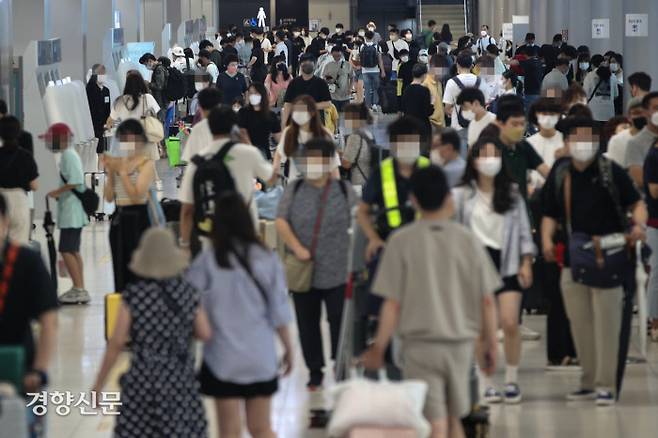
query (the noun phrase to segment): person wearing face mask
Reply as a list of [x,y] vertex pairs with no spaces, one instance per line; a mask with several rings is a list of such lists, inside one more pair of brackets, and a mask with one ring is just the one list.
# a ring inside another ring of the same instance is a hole
[[421,48],[417,41],[413,37],[413,32],[409,28],[402,30],[402,36],[405,42],[408,44],[409,58],[413,63],[417,62],[418,56]]
[[575,80],[580,86],[582,86],[585,78],[590,71],[590,55],[587,53],[583,53],[578,56],[577,69],[576,73]]
[[216,84],[219,76],[219,70],[217,66],[210,59],[210,53],[206,50],[200,50],[198,56],[198,63],[204,71],[211,75],[212,80],[211,84]]
[[410,47],[406,40],[400,38],[400,31],[397,29],[392,29],[389,33],[389,40],[385,42],[388,48],[388,53],[392,58],[392,71],[397,71],[399,63],[400,53],[401,50],[407,50],[409,53]]
[[287,249],[287,253],[284,259],[287,267],[289,258],[301,261],[313,260],[313,273],[309,291],[291,290],[299,329],[299,336],[305,363],[310,373],[306,388],[311,392],[321,390],[323,385],[325,360],[322,347],[323,343],[320,327],[322,302],[324,302],[330,329],[331,358],[336,359],[343,308],[344,282],[347,277],[348,233],[351,223],[351,211],[357,200],[351,185],[332,176],[334,169],[333,163],[336,152],[334,143],[329,138],[315,138],[305,143],[304,150],[297,153],[293,158],[303,177],[287,185],[278,206],[276,228]]
[[536,35],[533,33],[527,33],[524,40],[524,44],[521,45],[517,47],[515,54],[516,55],[523,53],[527,53],[528,48],[529,49],[534,50],[536,38]]
[[334,46],[338,46],[342,50],[344,45],[347,43],[347,36],[344,31],[344,27],[342,23],[337,23],[335,27],[335,32],[330,36],[329,41]]
[[247,89],[247,84],[246,79],[243,74],[238,72],[238,65],[239,61],[236,55],[229,55],[227,58],[227,70],[219,75],[217,79],[216,86],[219,89],[223,96],[222,104],[232,104],[237,98],[241,98]]
[[653,252],[652,256],[650,260],[651,269],[649,281],[647,286],[648,302],[648,317],[651,322],[650,333],[650,337],[653,342],[658,342],[658,256],[655,255],[658,253],[658,143],[654,142],[653,146],[649,150],[646,156],[643,172],[645,198],[647,203],[649,215],[647,234],[647,242]]
[[101,64],[95,64],[92,68],[92,74],[86,86],[87,98],[91,115],[95,138],[98,140],[96,151],[99,156],[100,163],[100,155],[104,153],[107,149],[105,133],[105,124],[111,112],[110,91],[104,84],[106,79],[106,72],[105,67]]
[[614,102],[615,108],[615,114],[619,115],[623,113],[623,94],[624,76],[624,72],[622,68],[623,58],[622,54],[612,53],[609,60],[610,71],[615,78],[617,83],[617,95]]
[[477,54],[482,57],[486,52],[487,47],[492,44],[495,45],[496,41],[489,33],[489,29],[488,25],[481,25],[480,36],[476,44],[477,50]]
[[[286,127],[282,132],[273,160],[273,167],[278,170],[283,162],[287,167],[287,172],[286,176],[289,182],[293,181],[303,175],[296,166],[295,155],[302,149],[304,144],[310,140],[316,138],[326,138],[330,139],[334,136],[330,131],[325,128],[320,117],[320,110],[311,96],[307,95],[302,95],[294,99],[290,104],[291,115]],[[336,153],[333,164],[335,177],[338,177],[338,168],[340,165],[340,158]],[[271,184],[275,183],[278,173],[272,176]],[[289,164],[286,163],[290,160]]]
[[616,78],[612,73],[608,64],[601,55],[594,55],[591,60],[592,70],[586,77],[583,86],[585,92],[588,100],[588,105],[592,111],[594,120],[598,122],[602,125],[615,115],[615,107],[614,102],[617,96],[618,92],[617,82]]
[[376,31],[376,27],[375,22],[371,21],[366,25],[366,30],[372,32],[373,34],[372,40],[375,44],[379,44],[380,43],[382,39],[380,34]]
[[445,128],[445,116],[443,102],[443,80],[448,69],[444,58],[440,56],[433,56],[431,59],[431,63],[427,74],[422,84],[425,87],[430,91],[432,106],[433,104],[433,111],[429,118],[432,127],[438,130]]
[[509,404],[521,403],[522,395],[518,382],[518,371],[521,353],[521,338],[519,320],[523,292],[531,286],[533,281],[532,265],[536,250],[533,240],[525,202],[518,188],[509,175],[502,158],[503,151],[494,138],[481,138],[470,149],[464,175],[461,185],[452,190],[455,201],[456,220],[471,230],[486,249],[503,280],[503,286],[495,292],[500,318],[500,325],[504,333],[504,347],[506,363],[505,386],[503,394],[497,390],[490,379],[485,379],[485,388],[484,398],[487,403],[498,403],[502,401]]
[[[355,101],[356,103],[360,103],[364,101],[364,85],[363,76],[360,53],[365,41],[363,36],[355,36],[353,46],[350,51],[349,58],[354,74],[354,87],[356,92]],[[363,33],[365,36],[365,31]]]
[[[543,199],[544,214],[541,230],[544,258],[549,262],[555,261],[556,257],[553,238],[559,223],[567,231],[567,239],[577,236],[604,236],[617,233],[626,233],[628,222],[626,211],[632,215],[632,228],[628,237],[633,248],[636,242],[646,238],[647,209],[632,181],[624,169],[599,154],[599,129],[595,121],[585,118],[571,118],[565,128],[565,139],[571,155],[556,162],[544,186]],[[571,268],[573,259],[570,250],[565,252],[561,281],[562,294],[578,356],[583,372],[580,383],[580,389],[567,395],[567,401],[595,400],[598,406],[611,406],[616,400],[619,373],[618,366],[624,295],[623,286],[625,279],[620,278],[618,285],[606,282],[607,287],[593,287],[590,278],[577,279],[576,274]]]
[[283,106],[283,100],[286,91],[293,78],[289,71],[287,66],[277,58],[277,62],[276,62],[270,66],[270,71],[266,77],[264,85],[268,92],[268,96],[270,108],[276,108],[281,109]]
[[284,104],[281,117],[282,129],[287,125],[290,114],[292,102],[300,96],[310,96],[314,101],[318,109],[323,111],[331,105],[331,96],[327,82],[321,78],[314,75],[316,60],[311,54],[304,54],[300,59],[300,75],[292,80],[286,91],[284,99]]
[[332,102],[338,112],[342,112],[345,105],[349,103],[351,96],[353,72],[351,64],[344,59],[341,48],[337,45],[331,48],[331,59],[324,67],[323,72],[323,76],[327,82],[331,96]]
[[428,87],[422,86],[428,73],[427,65],[418,63],[413,68],[413,81],[406,89],[402,98],[401,110],[405,116],[410,116],[415,118],[422,124],[423,128],[421,136],[421,142],[426,143],[430,141],[432,127],[429,117],[434,114],[434,109],[432,95]]
[[630,100],[628,108],[628,117],[631,121],[630,128],[617,133],[611,137],[608,143],[608,148],[606,157],[614,161],[625,169],[628,168],[626,161],[626,152],[630,141],[646,126],[647,122],[641,99],[634,98]]
[[[551,168],[558,157],[564,155],[564,141],[562,133],[557,130],[556,126],[560,120],[561,116],[561,107],[558,100],[548,98],[541,98],[532,105],[529,115],[529,121],[540,129],[537,133],[527,138],[527,141],[534,149],[548,167]],[[530,177],[533,188],[541,187],[544,183],[545,179],[537,171],[532,171]]]
[[296,76],[298,74],[299,62],[299,58],[304,52],[307,46],[304,39],[301,35],[301,32],[299,28],[295,27],[292,31],[292,60],[291,58],[292,72],[293,76]]
[[461,148],[461,140],[457,132],[451,128],[446,128],[436,135],[430,156],[432,163],[441,167],[446,176],[450,188],[456,187],[461,182],[464,172],[466,166],[466,162],[460,154]]
[[318,34],[312,41],[309,47],[307,48],[306,53],[313,55],[317,60],[323,54],[327,53],[327,40],[329,36],[329,29],[325,27],[320,29]]
[[474,88],[465,88],[460,94],[457,99],[457,104],[462,108],[462,117],[469,122],[467,130],[467,143],[470,148],[477,140],[480,136],[482,130],[486,128],[489,124],[494,123],[496,119],[496,115],[488,111],[485,106],[484,95],[481,90]]
[[157,60],[154,55],[150,53],[146,53],[140,58],[139,63],[146,66],[148,70],[152,70],[151,80],[148,87],[151,92],[151,94],[161,109],[157,114],[158,118],[163,122],[166,112],[166,108],[168,107],[169,103],[166,93],[166,88],[168,77],[167,69],[159,62]]
[[409,190],[409,180],[414,170],[420,167],[426,167],[431,164],[429,159],[421,155],[421,141],[422,127],[416,118],[403,116],[389,125],[388,130],[392,156],[384,160],[373,168],[369,179],[363,188],[362,200],[359,205],[357,216],[358,222],[369,241],[366,250],[366,261],[376,266],[378,254],[385,244],[386,239],[401,226],[414,220],[415,216],[413,209],[410,205]]
[[133,252],[136,248],[143,232],[150,226],[147,204],[149,196],[149,191],[155,179],[155,165],[153,160],[149,158],[147,141],[144,129],[139,121],[131,119],[121,123],[116,131],[120,152],[125,156],[117,157],[103,156],[107,177],[104,189],[104,197],[107,202],[115,202],[116,209],[110,228],[109,237],[112,256],[114,279],[114,290],[118,292],[124,291],[127,284],[136,281],[137,277],[128,267]]
[[517,186],[523,198],[527,200],[528,190],[527,174],[531,170],[536,170],[544,179],[549,174],[550,168],[536,151],[524,138],[526,127],[526,117],[523,102],[519,97],[510,95],[499,98],[496,118],[496,122],[500,128],[501,133],[497,143],[502,151],[504,166],[509,172],[514,182]]
[[253,39],[253,43],[251,55],[248,65],[252,82],[263,82],[266,76],[265,53],[262,46],[263,34],[263,29],[257,28],[251,31],[251,35]]
[[642,104],[647,124],[639,133],[628,142],[628,146],[625,155],[625,163],[631,176],[638,187],[643,187],[643,168],[647,154],[651,147],[658,139],[658,92],[651,92],[642,98]]
[[270,110],[267,91],[263,85],[258,83],[252,83],[247,91],[247,105],[242,108],[238,114],[238,125],[241,131],[241,135],[246,144],[251,144],[257,147],[268,160],[272,159],[270,148],[270,136],[278,143],[280,139],[281,128],[279,120],[276,114]]

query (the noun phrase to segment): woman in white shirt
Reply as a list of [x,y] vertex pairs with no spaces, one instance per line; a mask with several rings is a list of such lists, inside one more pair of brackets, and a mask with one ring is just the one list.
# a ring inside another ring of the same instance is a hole
[[[288,162],[305,143],[311,139],[324,137],[330,139],[334,136],[323,126],[317,106],[313,98],[307,95],[301,95],[292,101],[292,116],[289,118],[288,125],[283,131],[273,159],[273,167],[275,171],[271,183],[276,182],[281,164]],[[286,176],[289,182],[303,176],[300,172],[295,164],[294,160],[290,160],[287,166]],[[340,164],[339,154],[335,154],[333,175],[338,177],[338,168]]]
[[520,361],[521,343],[519,324],[519,315],[523,291],[531,286],[533,280],[532,273],[532,260],[536,251],[532,238],[527,210],[523,199],[517,187],[508,175],[508,170],[503,166],[502,151],[496,144],[495,138],[481,138],[471,147],[462,184],[453,190],[457,220],[470,229],[486,248],[490,255],[502,278],[502,287],[495,293],[500,315],[500,324],[504,334],[504,347],[506,363],[505,384],[504,394],[495,389],[491,381],[485,380],[485,400],[490,403],[502,402],[518,404],[521,400],[521,391],[519,387],[517,374]]
[[[127,74],[123,95],[118,98],[112,106],[110,115],[107,124],[110,127],[116,124],[130,119],[141,120],[142,117],[148,114],[155,115],[160,111],[160,107],[153,96],[149,94],[144,80],[140,73],[136,71],[132,71]],[[156,161],[160,158],[157,146],[154,142],[148,145],[148,157]]]
[[[548,98],[541,98],[534,103],[530,109],[529,118],[530,122],[537,126],[539,130],[536,134],[530,136],[527,140],[541,157],[546,165],[552,167],[556,160],[565,153],[563,135],[555,128],[561,117],[561,106],[559,102],[554,99]],[[536,188],[543,186],[545,180],[537,171],[531,171],[531,185]]]

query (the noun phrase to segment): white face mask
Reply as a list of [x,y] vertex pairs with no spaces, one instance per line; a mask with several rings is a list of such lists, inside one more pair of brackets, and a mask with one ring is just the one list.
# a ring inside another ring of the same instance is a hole
[[476,168],[480,173],[486,176],[493,177],[497,175],[500,171],[502,167],[502,157],[481,157],[477,158],[475,162]]
[[339,34],[341,33],[343,29],[341,28],[335,28],[335,32]]
[[421,63],[426,64],[428,63],[428,56],[426,55],[422,55],[418,57],[418,61]]
[[374,32],[375,28],[373,27],[368,27],[368,30]]
[[240,111],[241,107],[236,105],[237,106],[233,106],[233,110],[236,114],[237,113]]
[[559,120],[559,116],[557,115],[539,115],[537,116],[538,124],[539,126],[544,129],[553,129],[556,125]]
[[418,143],[414,143],[410,142],[408,143],[402,142],[404,143],[397,143],[395,149],[395,158],[403,164],[409,165],[414,164],[420,155],[420,146]]
[[311,120],[311,116],[309,112],[305,111],[293,111],[292,116],[292,120],[297,124],[301,126],[301,125],[305,125]]
[[570,144],[570,152],[573,159],[580,162],[586,162],[590,160],[595,156],[598,151],[598,145],[594,143],[590,142],[576,142]]
[[471,110],[462,110],[462,117],[467,120],[470,121],[474,120],[475,118],[475,113]]
[[480,33],[482,37],[486,37],[488,33],[486,32],[488,31],[482,30],[481,33]]
[[106,82],[106,75],[97,75],[97,83],[102,85],[103,84]]
[[293,35],[295,38],[299,37],[301,33],[299,32],[293,32]]
[[581,62],[583,63],[579,63],[579,67],[580,69],[585,71],[589,69],[590,64],[586,62]]
[[611,72],[616,73],[619,69],[619,65],[616,63],[611,63],[609,67],[610,67]]
[[441,155],[439,150],[437,149],[433,149],[430,153],[430,159],[432,163],[439,166],[443,166],[445,163],[445,161]]
[[360,37],[365,37],[365,31],[359,31],[358,34]]
[[658,127],[658,112],[654,112],[651,117],[651,124],[654,126]]
[[198,92],[206,88],[208,86],[204,83],[198,82],[195,82],[195,90]]
[[250,94],[249,97],[249,101],[252,106],[256,106],[260,105],[262,98],[260,94]]
[[404,56],[400,57],[400,60],[404,63],[408,62],[409,61],[409,57],[407,56]]

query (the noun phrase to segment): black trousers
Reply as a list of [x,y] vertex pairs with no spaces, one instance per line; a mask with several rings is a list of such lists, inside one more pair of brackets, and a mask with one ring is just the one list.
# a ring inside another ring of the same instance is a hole
[[567,317],[561,292],[560,285],[560,276],[561,272],[559,266],[555,263],[544,263],[545,272],[544,283],[544,292],[549,303],[549,308],[547,316],[547,358],[550,363],[559,364],[566,357],[576,358],[576,353],[571,333],[569,321]]
[[329,289],[312,289],[305,293],[292,293],[293,297],[301,346],[305,363],[310,373],[310,383],[314,385],[321,385],[323,377],[324,356],[320,322],[321,318],[322,303],[324,302],[330,327],[331,343],[331,359],[336,358],[340,333],[343,307],[345,285]]
[[113,266],[116,292],[122,292],[128,283],[135,281],[138,278],[129,270],[128,266],[131,260],[132,254],[139,244],[142,234],[150,225],[146,204],[133,206],[118,207],[115,213],[111,223],[109,235]]

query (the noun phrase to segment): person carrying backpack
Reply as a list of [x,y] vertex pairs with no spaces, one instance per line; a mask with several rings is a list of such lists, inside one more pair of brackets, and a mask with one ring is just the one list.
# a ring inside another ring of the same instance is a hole
[[255,226],[259,223],[256,204],[253,200],[254,179],[269,180],[273,172],[272,166],[255,147],[230,141],[231,131],[238,122],[237,116],[229,105],[219,105],[210,111],[207,119],[214,141],[193,158],[186,171],[180,188],[179,199],[182,203],[180,222],[180,247],[189,248],[193,228],[196,235],[203,236],[202,242],[205,247],[211,243],[207,238],[213,231],[214,204],[217,196],[224,191],[234,191],[239,193],[250,209]]
[[374,111],[378,111],[379,99],[378,91],[380,83],[380,78],[385,79],[386,75],[382,57],[379,47],[374,41],[374,34],[371,30],[365,32],[365,42],[360,51],[360,61],[362,69],[362,76],[364,84],[365,104]]
[[160,109],[157,115],[159,120],[164,121],[170,100],[167,96],[167,85],[169,74],[167,68],[157,61],[154,55],[150,53],[146,53],[139,59],[139,63],[147,67],[147,69],[152,71],[151,80],[149,84],[149,88]]
[[[635,258],[629,256],[628,249],[635,253],[635,242],[646,240],[647,209],[632,181],[623,168],[599,154],[599,135],[596,122],[589,118],[567,119],[565,140],[571,155],[556,162],[544,185],[544,215],[541,229],[544,258],[551,263],[556,259],[554,236],[559,223],[566,232],[567,243],[561,280],[561,289],[577,352],[583,371],[579,389],[567,395],[567,400],[595,400],[598,406],[614,405],[617,396],[618,364],[624,295],[623,285],[634,274]],[[627,212],[632,213],[632,221],[628,223]]]

